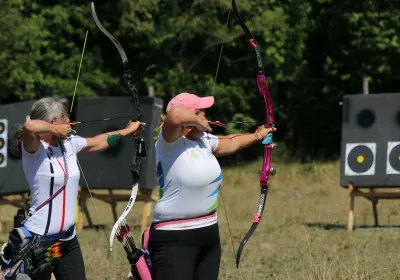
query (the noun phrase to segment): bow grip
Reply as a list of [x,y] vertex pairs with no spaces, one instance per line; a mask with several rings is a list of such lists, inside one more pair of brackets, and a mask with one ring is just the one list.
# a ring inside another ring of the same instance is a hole
[[143,130],[144,132],[145,127],[144,129],[144,126],[140,125],[138,129],[133,133],[133,137],[134,135],[135,137],[139,135]]
[[270,133],[263,139],[262,144],[266,145],[271,144],[273,139],[272,134],[273,133]]

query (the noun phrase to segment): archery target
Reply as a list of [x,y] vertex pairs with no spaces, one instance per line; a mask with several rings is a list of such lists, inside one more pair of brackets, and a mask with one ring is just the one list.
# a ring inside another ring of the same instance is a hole
[[389,174],[400,174],[400,142],[393,142],[389,141],[387,145],[387,150],[386,169],[386,173]]
[[345,175],[348,176],[375,175],[376,151],[376,143],[352,143],[350,144],[346,144],[346,152],[345,171]]
[[369,109],[363,109],[357,116],[357,123],[361,128],[366,129],[370,128],[375,122],[376,116],[375,118],[375,113],[373,110]]
[[0,168],[6,167],[7,165],[7,142],[8,138],[7,133],[7,119],[0,119]]

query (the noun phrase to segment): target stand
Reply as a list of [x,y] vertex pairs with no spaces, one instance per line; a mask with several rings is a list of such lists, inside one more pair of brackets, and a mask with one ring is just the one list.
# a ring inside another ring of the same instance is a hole
[[[95,190],[91,189],[89,193],[88,188],[83,188],[79,185],[79,212],[76,225],[77,227],[77,231],[80,232],[85,228],[97,228],[100,226],[94,224],[91,218],[90,213],[87,206],[87,202],[88,198],[94,198],[102,201],[110,205],[113,215],[114,221],[117,221],[118,218],[116,208],[118,202],[122,202],[126,204],[129,201],[131,193],[131,190],[117,190],[118,193],[115,193],[115,190],[107,189],[109,190]],[[143,202],[143,209],[141,222],[139,227],[142,233],[149,224],[149,219],[151,215],[152,211],[152,206],[154,202],[157,202],[158,198],[156,194],[157,193],[150,189],[138,189],[138,193],[137,195],[136,202]],[[87,221],[88,225],[84,227],[84,216],[86,216]]]
[[[78,202],[76,221],[76,227],[78,232],[81,232],[85,229],[97,229],[100,227],[104,227],[104,225],[96,225],[94,224],[87,206],[87,200],[92,197],[102,201],[110,205],[112,211],[114,222],[118,219],[116,207],[118,202],[127,203],[130,198],[131,190],[96,189],[96,190],[91,189],[89,193],[88,188],[83,188],[79,186]],[[150,223],[150,217],[152,213],[153,205],[158,199],[158,192],[148,189],[138,189],[138,192],[136,202],[142,202],[142,215],[140,223],[140,229],[142,233]],[[23,208],[25,204],[30,199],[25,192],[20,194],[10,195],[4,196],[0,196],[0,206],[12,206],[16,208]],[[15,214],[11,215],[5,216],[0,220],[0,233],[5,233],[10,231],[13,227],[13,221],[11,217]],[[87,224],[85,227],[85,217],[86,216]]]
[[400,199],[400,192],[387,192],[377,191],[373,188],[369,188],[369,192],[362,191],[358,188],[352,185],[349,186],[350,196],[350,203],[348,219],[348,226],[347,228],[349,232],[354,231],[354,213],[355,197],[363,197],[371,201],[372,205],[373,212],[374,218],[374,227],[377,228],[379,227],[378,214],[377,208],[378,200],[383,199]]

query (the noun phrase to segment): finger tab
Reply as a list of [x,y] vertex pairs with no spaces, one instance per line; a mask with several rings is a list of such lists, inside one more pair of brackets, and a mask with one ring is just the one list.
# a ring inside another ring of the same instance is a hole
[[138,128],[133,134],[134,136],[138,136],[140,134],[141,130],[141,128]]

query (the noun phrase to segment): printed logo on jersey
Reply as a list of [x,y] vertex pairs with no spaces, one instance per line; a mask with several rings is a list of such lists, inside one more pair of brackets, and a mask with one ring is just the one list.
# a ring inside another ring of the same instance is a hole
[[223,178],[222,171],[219,176],[211,182],[210,181],[209,185],[213,184],[217,182],[220,182],[215,190],[209,194],[207,198],[209,198],[216,195],[214,203],[207,209],[210,211],[211,211],[217,208],[218,204],[218,195]]

